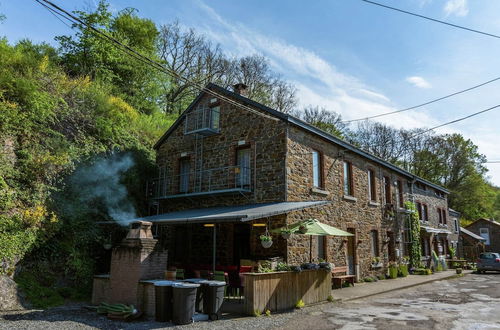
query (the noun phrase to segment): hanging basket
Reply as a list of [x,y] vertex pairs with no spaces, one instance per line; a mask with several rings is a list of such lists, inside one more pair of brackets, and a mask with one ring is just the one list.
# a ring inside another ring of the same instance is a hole
[[298,231],[300,232],[298,233],[305,234],[307,233],[307,227],[302,225],[303,226],[300,226]]
[[261,241],[262,246],[265,248],[270,248],[272,246],[273,242],[272,240],[269,240],[265,241]]
[[285,240],[287,240],[291,237],[291,233],[287,232],[289,233],[285,232],[282,232],[281,235]]

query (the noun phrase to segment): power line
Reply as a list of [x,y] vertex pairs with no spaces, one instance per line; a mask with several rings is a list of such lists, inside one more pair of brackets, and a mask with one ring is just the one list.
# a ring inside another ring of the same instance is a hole
[[407,11],[397,8],[386,5],[376,2],[368,0],[361,0],[361,1],[378,6],[385,8],[403,13],[421,18],[435,22],[443,24],[468,31],[500,39],[500,36],[498,35],[493,34],[474,29],[455,24],[443,21],[422,15]]
[[451,97],[478,88],[496,81],[500,80],[500,76],[491,80],[485,82],[463,90],[435,99],[428,101],[424,103],[407,108],[402,109],[380,114],[356,119],[340,121],[343,123],[347,123],[367,120],[384,116],[390,115],[407,111],[411,110],[431,104]]
[[500,107],[500,104],[495,106],[482,110],[460,118],[441,124],[425,130],[414,134],[407,138],[412,138],[428,132],[437,128],[438,128],[455,123],[478,115],[495,109]]
[[47,4],[52,7],[50,12],[54,13],[75,24],[80,24],[85,26],[102,38],[112,42],[114,46],[143,63],[146,64],[171,76],[191,85],[200,91],[205,92],[229,103],[233,105],[258,115],[274,120],[278,120],[277,118],[266,115],[254,109],[234,101],[233,100],[205,87],[200,85],[200,84],[182,76],[174,71],[164,66],[160,63],[140,53],[134,49],[111,36],[110,35],[99,30],[50,1],[46,0],[34,0],[38,3],[46,8],[49,8],[44,4]]

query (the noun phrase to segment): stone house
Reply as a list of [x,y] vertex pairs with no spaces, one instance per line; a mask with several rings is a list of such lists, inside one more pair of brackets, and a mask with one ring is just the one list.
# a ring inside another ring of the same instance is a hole
[[469,231],[479,236],[484,238],[484,244],[485,252],[500,252],[500,223],[491,219],[480,218],[469,225],[464,227]]
[[[216,244],[217,265],[239,265],[242,260],[259,260],[278,256],[292,265],[309,261],[311,254],[314,260],[324,259],[338,266],[348,266],[349,272],[359,278],[384,272],[389,261],[397,261],[408,254],[407,214],[403,202],[412,201],[417,203],[421,225],[423,256],[430,256],[431,249],[445,256],[451,243],[449,235],[454,233],[447,205],[447,190],[412,174],[294,117],[269,108],[245,97],[245,85],[239,84],[231,91],[210,83],[155,145],[160,176],[148,184],[148,193],[151,198],[150,216],[144,219],[154,223],[155,234],[169,251],[169,265],[190,263],[205,264],[213,262],[212,241]],[[330,237],[294,235],[286,241],[279,235],[273,234],[273,245],[266,250],[261,246],[259,236],[272,229],[279,228],[308,218],[312,218],[352,233],[352,238]]]

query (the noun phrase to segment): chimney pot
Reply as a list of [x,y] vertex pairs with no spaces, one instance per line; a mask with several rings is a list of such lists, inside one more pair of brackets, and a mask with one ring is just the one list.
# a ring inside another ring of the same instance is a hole
[[243,96],[247,96],[248,88],[248,86],[246,84],[242,83],[237,83],[239,84],[235,84],[233,87],[234,92],[238,94]]
[[126,239],[142,239],[146,238],[148,239],[152,239],[153,237],[151,230],[152,223],[147,221],[135,221],[130,224],[130,228],[126,237]]

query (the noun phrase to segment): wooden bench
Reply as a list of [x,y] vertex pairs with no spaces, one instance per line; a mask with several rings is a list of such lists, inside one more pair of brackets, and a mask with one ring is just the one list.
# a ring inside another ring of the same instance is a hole
[[[348,275],[348,268],[347,266],[344,266],[340,267],[334,267],[331,272],[332,274],[332,280],[333,288],[342,288],[345,281],[354,285],[355,278],[355,275]],[[345,274],[343,275],[337,275],[339,274]]]

